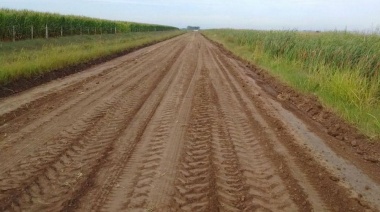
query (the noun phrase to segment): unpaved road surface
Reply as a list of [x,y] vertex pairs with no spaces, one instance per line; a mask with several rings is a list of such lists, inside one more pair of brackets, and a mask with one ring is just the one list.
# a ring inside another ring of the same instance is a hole
[[253,72],[241,62],[234,59],[198,33],[189,33],[143,49],[62,79],[56,80],[0,101],[0,211],[313,211],[378,211],[380,207],[379,169],[377,163],[366,164],[358,158],[348,156],[329,145],[335,138],[327,134],[322,126],[281,102],[284,96],[272,96]]

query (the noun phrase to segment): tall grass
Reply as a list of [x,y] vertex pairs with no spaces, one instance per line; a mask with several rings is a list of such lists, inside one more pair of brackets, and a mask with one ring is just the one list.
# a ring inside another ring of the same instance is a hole
[[91,35],[75,36],[59,38],[29,40],[14,42],[0,43],[0,86],[6,85],[14,80],[21,78],[29,78],[56,69],[85,62],[103,56],[108,55],[139,46],[154,42],[163,40],[184,33],[180,31],[170,31],[166,32],[152,32],[130,33],[99,35]]
[[305,92],[313,93],[320,97],[321,101],[352,123],[356,124],[363,132],[371,136],[380,136],[380,130],[380,59],[380,36],[348,33],[344,32],[330,32],[320,33],[285,31],[224,30],[211,30],[204,33],[210,38],[222,43],[228,48],[240,56],[267,68],[285,82]]
[[16,33],[15,40],[30,39],[32,36],[32,26],[33,28],[33,38],[41,38],[45,37],[45,27],[48,26],[48,36],[52,37],[63,36],[85,34],[105,34],[121,32],[129,32],[138,31],[142,32],[149,31],[165,31],[178,29],[174,27],[150,24],[146,24],[98,19],[78,16],[54,14],[52,13],[44,13],[25,10],[20,10],[0,9],[0,41],[9,41],[13,40],[13,29]]

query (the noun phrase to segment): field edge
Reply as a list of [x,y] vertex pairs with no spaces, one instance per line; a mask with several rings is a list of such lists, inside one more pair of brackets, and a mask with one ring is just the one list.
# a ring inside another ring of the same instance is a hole
[[[254,80],[269,94],[274,98],[280,100],[283,107],[288,109],[294,113],[297,117],[304,119],[305,122],[315,127],[319,127],[325,133],[332,138],[327,140],[327,144],[334,149],[350,157],[353,156],[362,166],[379,166],[380,164],[379,154],[380,150],[380,139],[370,137],[361,132],[358,128],[344,119],[321,103],[317,96],[299,91],[295,88],[286,84],[274,76],[267,70],[256,65],[251,62],[244,59],[235,54],[220,43],[211,39],[202,33],[203,36],[223,51],[233,58],[242,61],[251,72],[252,73],[245,73]],[[306,120],[301,117],[306,117]]]
[[[335,128],[328,129],[328,133],[334,137],[344,141],[348,139],[343,135],[350,134],[355,134],[357,138],[366,140],[371,143],[376,142],[380,143],[380,135],[374,136],[369,135],[362,131],[361,131],[359,127],[347,120],[327,105],[322,102],[317,95],[305,92],[283,81],[277,77],[268,70],[269,68],[258,65],[251,61],[243,58],[232,51],[226,46],[203,33],[202,35],[220,48],[221,48],[233,57],[243,62],[265,82],[269,84],[275,92],[275,96],[279,98],[285,98],[286,101],[301,110],[311,118],[326,126],[327,123],[333,123],[330,125],[339,125],[343,124],[344,126],[335,127]],[[303,108],[299,106],[305,104],[315,105],[317,108]],[[322,115],[328,117],[318,117]]]
[[30,78],[21,77],[10,82],[5,84],[0,83],[0,98],[4,98],[18,93],[32,88],[51,81],[77,73],[85,70],[95,65],[97,65],[125,55],[146,47],[165,41],[184,34],[186,32],[180,32],[180,33],[161,39],[156,40],[156,39],[144,44],[131,47],[119,52],[108,54],[103,55],[83,62],[68,65],[64,67],[45,72]]

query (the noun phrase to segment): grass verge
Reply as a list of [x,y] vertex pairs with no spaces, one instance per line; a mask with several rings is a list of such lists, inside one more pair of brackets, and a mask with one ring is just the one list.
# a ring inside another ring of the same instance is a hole
[[380,79],[379,75],[380,61],[380,50],[376,47],[380,46],[380,37],[371,35],[359,35],[344,33],[311,33],[289,32],[269,32],[234,30],[210,30],[202,32],[205,36],[221,44],[236,55],[267,70],[283,82],[305,93],[311,93],[317,96],[324,105],[358,128],[361,132],[373,138],[380,138]]
[[0,43],[0,86],[5,86],[12,82],[21,79],[26,79],[41,75],[51,71],[79,64],[85,63],[94,59],[114,54],[151,43],[161,41],[183,33],[182,31],[167,31],[163,32],[152,32],[130,33],[98,35],[87,35],[47,39],[40,39],[20,41],[12,43]]

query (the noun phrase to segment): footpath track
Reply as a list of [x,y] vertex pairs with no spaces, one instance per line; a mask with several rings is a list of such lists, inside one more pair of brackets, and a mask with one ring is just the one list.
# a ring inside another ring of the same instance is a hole
[[380,168],[361,169],[360,164],[333,150],[325,141],[333,138],[310,119],[283,106],[281,100],[270,95],[249,68],[220,49],[198,33],[189,33],[137,51],[81,72],[0,100],[0,211],[333,211],[380,211]]

